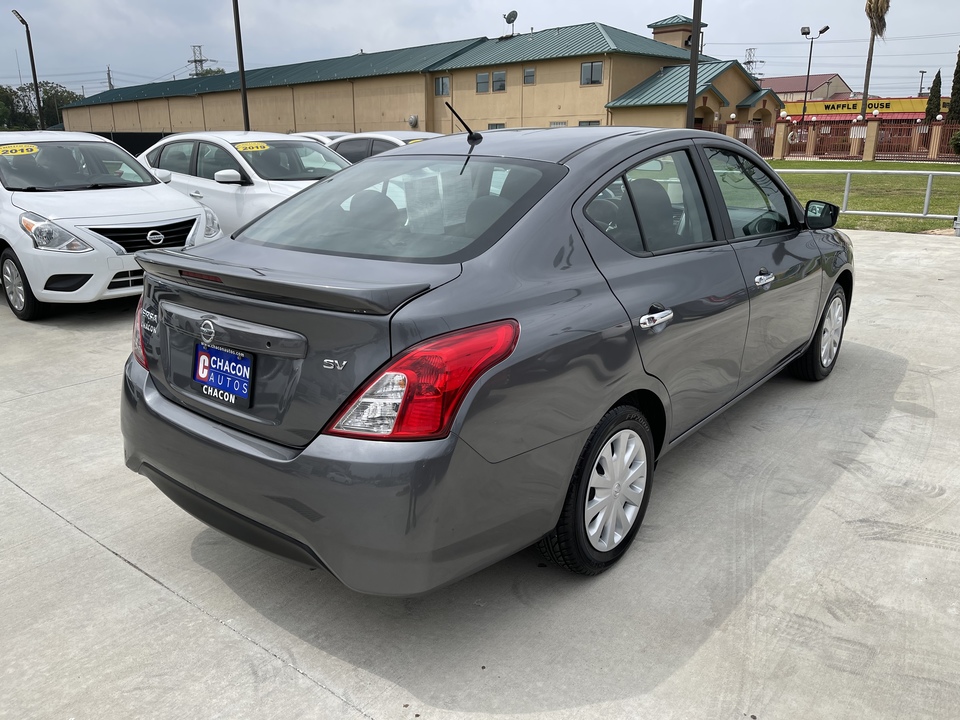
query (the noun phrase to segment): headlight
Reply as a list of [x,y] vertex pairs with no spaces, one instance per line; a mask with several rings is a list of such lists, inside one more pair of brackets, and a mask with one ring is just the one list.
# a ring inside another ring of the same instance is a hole
[[215,237],[221,230],[217,215],[209,208],[203,205],[205,223],[204,232],[204,237],[208,239]]
[[91,246],[63,228],[41,216],[27,212],[20,215],[20,223],[22,228],[32,239],[38,249],[77,253],[87,252],[93,250]]

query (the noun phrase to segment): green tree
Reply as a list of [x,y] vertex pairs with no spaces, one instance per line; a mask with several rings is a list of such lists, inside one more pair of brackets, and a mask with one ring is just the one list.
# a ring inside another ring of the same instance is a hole
[[206,68],[198,72],[190,74],[193,77],[204,77],[216,75],[221,75],[225,74],[225,69],[216,67],[214,68]]
[[0,128],[10,130],[37,129],[36,115],[32,112],[32,104],[29,113],[22,105],[18,91],[10,86],[0,85]]
[[861,113],[865,118],[868,114],[869,88],[872,67],[875,42],[877,37],[884,38],[886,30],[886,15],[890,8],[890,0],[867,0],[865,6],[865,12],[870,23],[871,31],[863,90],[863,100],[861,104]]
[[945,117],[945,123],[960,125],[960,51],[958,51],[958,56],[957,65],[954,72],[952,87],[950,98],[950,104]]
[[937,116],[940,112],[942,99],[941,92],[941,71],[938,70],[930,87],[929,92],[925,115],[925,122],[929,124],[935,121]]
[[[39,85],[43,110],[44,126],[48,127],[61,123],[60,108],[82,99],[81,95],[69,90],[62,85],[48,81],[41,81]],[[32,118],[29,127],[37,128],[36,102],[33,83],[20,85],[15,91],[18,97],[18,102],[22,112]]]

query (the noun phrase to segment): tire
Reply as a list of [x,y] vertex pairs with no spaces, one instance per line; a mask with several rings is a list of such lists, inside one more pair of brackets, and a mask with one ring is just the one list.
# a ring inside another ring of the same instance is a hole
[[28,280],[14,252],[9,248],[0,253],[0,280],[3,286],[4,296],[12,312],[21,320],[28,321],[36,319],[41,316],[44,308],[43,304],[37,300],[33,294]]
[[843,288],[838,283],[832,290],[825,307],[812,342],[806,350],[791,366],[792,374],[801,379],[811,381],[820,381],[829,376],[836,364],[840,351],[847,314],[847,302]]
[[652,482],[654,461],[652,432],[646,418],[633,406],[619,406],[606,413],[590,435],[573,474],[557,526],[539,542],[539,548],[547,559],[575,573],[586,575],[597,575],[608,569],[622,557],[638,532],[648,504]]

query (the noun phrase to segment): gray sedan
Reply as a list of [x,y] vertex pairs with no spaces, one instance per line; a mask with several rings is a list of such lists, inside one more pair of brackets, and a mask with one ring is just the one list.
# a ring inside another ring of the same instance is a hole
[[122,424],[126,462],[195,517],[243,541],[307,566],[324,567],[357,592],[413,596],[454,581],[534,543],[560,566],[588,576],[605,571],[623,555],[641,527],[659,457],[785,367],[806,380],[822,380],[836,364],[853,291],[853,253],[848,237],[833,228],[839,209],[821,201],[802,207],[774,172],[746,146],[716,134],[683,130],[599,127],[509,131],[443,137],[375,157],[331,176],[281,204],[232,237],[181,252],[145,251],[138,256],[146,277],[123,383]]

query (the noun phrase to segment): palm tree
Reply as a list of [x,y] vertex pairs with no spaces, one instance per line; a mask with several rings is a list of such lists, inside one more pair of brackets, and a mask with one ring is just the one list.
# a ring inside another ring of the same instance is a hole
[[865,11],[870,23],[871,35],[868,52],[863,91],[863,97],[861,113],[865,118],[868,114],[869,85],[872,68],[875,41],[877,37],[884,38],[886,30],[886,15],[890,8],[890,0],[866,0]]

